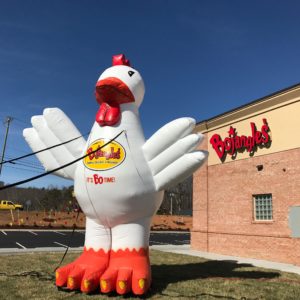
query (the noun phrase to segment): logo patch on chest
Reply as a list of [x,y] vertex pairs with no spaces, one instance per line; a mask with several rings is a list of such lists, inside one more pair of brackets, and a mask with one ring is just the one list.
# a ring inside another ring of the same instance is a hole
[[90,154],[83,160],[85,166],[89,169],[99,171],[103,171],[111,169],[116,167],[120,165],[125,159],[126,155],[126,151],[122,145],[115,141],[111,142],[104,147],[101,147],[110,141],[108,139],[100,139],[93,142],[87,149],[86,154]]

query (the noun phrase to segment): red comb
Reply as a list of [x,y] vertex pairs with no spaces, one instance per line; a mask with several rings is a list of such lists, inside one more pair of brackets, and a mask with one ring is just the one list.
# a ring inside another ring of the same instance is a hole
[[130,66],[130,61],[127,59],[126,59],[124,54],[120,54],[118,55],[114,55],[112,59],[112,65],[114,66],[119,65],[123,65]]

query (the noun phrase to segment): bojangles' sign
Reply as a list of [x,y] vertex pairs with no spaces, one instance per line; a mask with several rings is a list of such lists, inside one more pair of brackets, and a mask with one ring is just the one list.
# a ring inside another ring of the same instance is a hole
[[243,135],[239,136],[235,128],[231,126],[228,132],[228,136],[223,141],[219,134],[215,134],[211,137],[210,142],[213,148],[216,152],[219,158],[223,161],[225,160],[227,154],[231,155],[235,159],[237,152],[242,152],[246,150],[252,155],[257,149],[257,146],[264,147],[268,147],[271,142],[271,138],[269,134],[270,130],[266,119],[263,119],[263,124],[260,131],[256,129],[256,124],[252,122],[250,123],[252,135],[248,136]]

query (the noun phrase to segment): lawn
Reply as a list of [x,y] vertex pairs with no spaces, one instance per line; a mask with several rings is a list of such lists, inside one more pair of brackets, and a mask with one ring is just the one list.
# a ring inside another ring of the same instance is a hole
[[[152,250],[151,255],[153,278],[153,286],[145,298],[150,299],[239,299],[247,300],[253,299],[300,299],[300,275],[272,270],[257,268],[247,264],[238,264],[233,261],[211,261],[196,257],[168,253]],[[97,293],[90,295],[86,295],[76,292],[69,292],[57,289],[54,284],[53,269],[58,265],[63,253],[35,253],[20,255],[0,255],[0,299],[44,299],[92,299],[120,299],[124,298],[113,294],[108,296]],[[80,254],[77,253],[68,253],[64,263],[70,262]],[[139,299],[132,295],[128,295],[125,299]]]

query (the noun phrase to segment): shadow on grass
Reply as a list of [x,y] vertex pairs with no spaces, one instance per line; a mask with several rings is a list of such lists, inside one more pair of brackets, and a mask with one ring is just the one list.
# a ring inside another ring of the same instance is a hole
[[[153,283],[150,291],[151,295],[159,294],[163,294],[163,292],[170,283],[177,283],[189,280],[206,279],[221,279],[228,280],[232,279],[239,280],[252,279],[263,280],[276,278],[280,277],[280,273],[254,270],[237,270],[240,268],[255,268],[250,264],[240,264],[235,261],[210,261],[195,263],[168,265],[152,265],[152,271]],[[217,295],[209,295],[213,297]],[[235,299],[230,297],[227,299]]]

